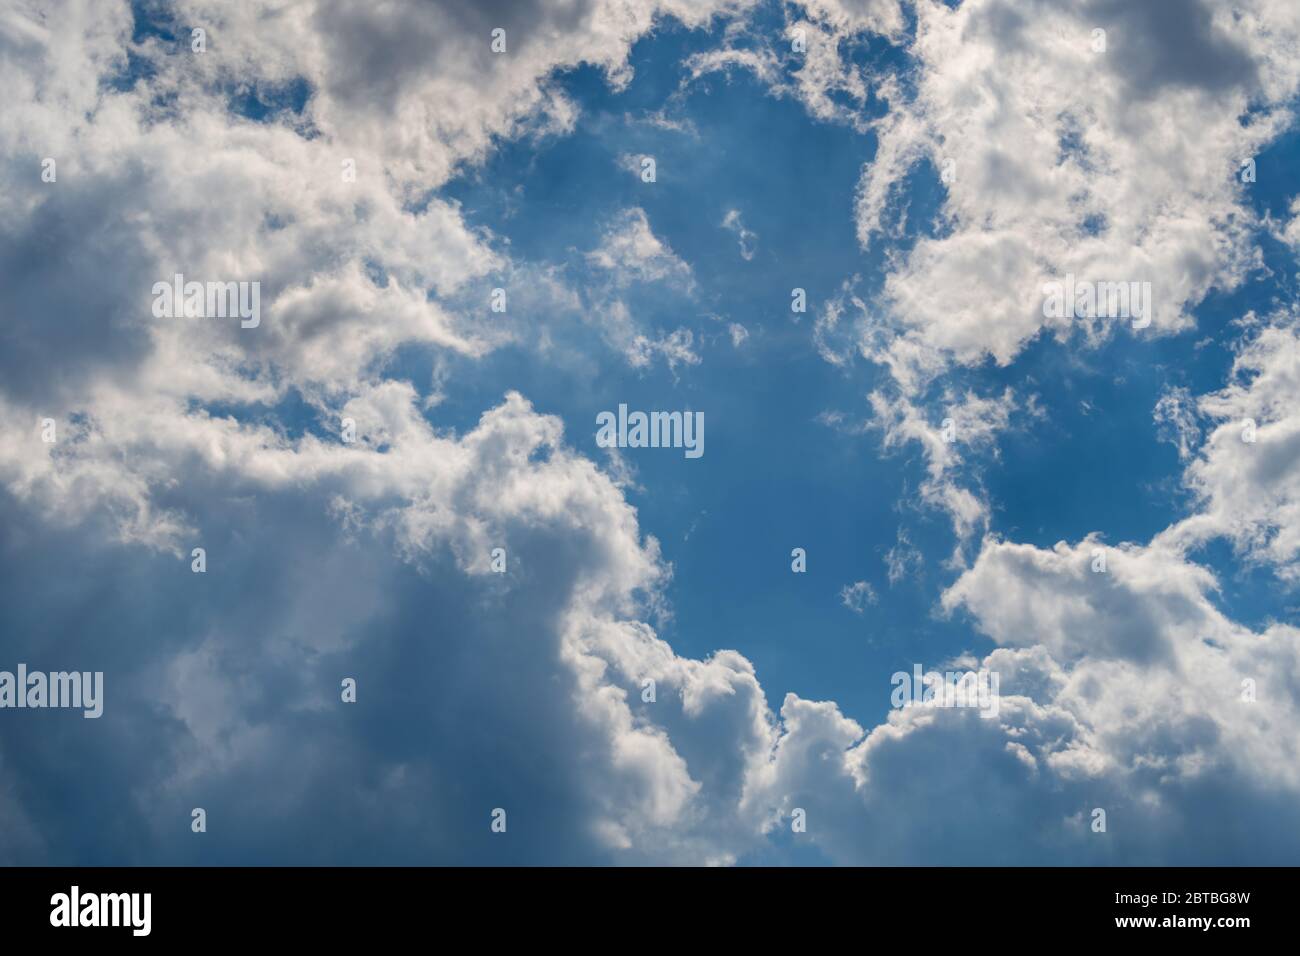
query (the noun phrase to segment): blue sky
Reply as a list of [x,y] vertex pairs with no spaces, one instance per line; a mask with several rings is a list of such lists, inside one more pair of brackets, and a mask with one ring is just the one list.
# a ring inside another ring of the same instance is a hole
[[[366,12],[319,3],[285,23],[249,3],[137,3],[16,15],[0,28],[0,77],[25,106],[0,128],[6,200],[0,262],[11,287],[0,344],[3,669],[104,671],[105,715],[0,709],[0,861],[8,863],[559,863],[790,864],[1295,862],[1300,548],[1296,188],[1299,19],[1287,4],[1253,0],[1243,20],[1191,0],[1159,3],[1178,31],[1120,4],[863,2],[662,4],[412,3]],[[262,323],[152,316],[148,290],[178,270],[197,280],[261,282]],[[1042,284],[1065,277],[1152,283],[1157,311],[1149,329],[1105,313],[1052,323],[1040,309]],[[999,672],[1000,714],[891,705],[891,675],[915,667]],[[706,451],[597,447],[596,415],[619,408],[703,413]],[[340,700],[341,678],[357,679],[357,702]],[[191,573],[191,548],[204,547],[209,569]]]
[[[884,552],[895,544],[898,493],[917,477],[906,458],[882,462],[870,442],[841,435],[817,421],[825,410],[858,408],[873,379],[869,368],[838,374],[818,356],[809,333],[810,317],[790,312],[791,288],[805,288],[815,310],[848,277],[872,265],[854,249],[852,212],[843,202],[872,151],[872,138],[835,125],[810,121],[798,104],[774,98],[745,74],[698,83],[666,107],[700,134],[646,128],[636,112],[662,110],[684,79],[679,61],[718,42],[717,32],[669,27],[632,47],[635,80],[616,95],[594,71],[580,70],[564,84],[584,110],[577,131],[560,139],[507,148],[446,191],[462,203],[467,221],[493,230],[519,258],[573,269],[581,283],[584,265],[573,252],[598,247],[605,224],[628,206],[644,209],[652,229],[690,266],[698,288],[688,297],[650,286],[630,294],[647,326],[668,331],[684,324],[709,343],[703,368],[628,369],[603,364],[581,369],[536,368],[527,355],[508,348],[480,366],[470,389],[448,389],[449,413],[463,405],[469,423],[502,386],[522,383],[541,409],[561,416],[575,444],[594,450],[595,413],[625,403],[631,408],[705,409],[708,451],[701,460],[645,453],[633,459],[639,488],[629,495],[647,529],[660,539],[675,576],[668,592],[676,617],[664,635],[686,654],[707,656],[721,631],[764,672],[783,674],[772,705],[789,689],[805,696],[855,702],[855,715],[871,721],[883,716],[878,689],[907,657],[919,618],[932,655],[958,652],[968,633],[928,619],[924,595],[889,594],[870,624],[841,605],[840,589],[860,579],[887,591]],[[618,155],[629,150],[656,156],[659,180],[650,185],[618,168]],[[721,222],[732,208],[760,238],[749,262]],[[790,551],[803,546],[811,556],[807,578],[792,575]],[[744,349],[733,349],[724,327],[740,321],[752,333]],[[507,219],[501,198],[521,186],[523,196]]]

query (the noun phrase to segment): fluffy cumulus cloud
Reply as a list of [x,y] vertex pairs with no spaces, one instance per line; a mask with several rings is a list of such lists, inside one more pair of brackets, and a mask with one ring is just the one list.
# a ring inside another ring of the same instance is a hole
[[[689,75],[742,60],[748,3],[319,3],[15,4],[0,15],[0,80],[11,102],[0,117],[0,464],[3,576],[13,596],[7,659],[105,671],[110,703],[98,722],[9,713],[0,727],[0,860],[7,862],[659,862],[730,864],[767,849],[798,807],[824,856],[839,862],[1220,862],[1295,859],[1300,632],[1283,624],[1246,628],[1219,610],[1214,572],[1194,562],[1194,547],[1218,537],[1293,578],[1300,537],[1295,471],[1300,345],[1290,319],[1257,323],[1227,388],[1195,399],[1206,441],[1185,455],[1195,514],[1151,542],[1108,545],[1095,536],[1049,549],[983,536],[989,506],[954,480],[964,461],[912,387],[950,361],[1010,360],[1045,323],[1034,297],[1045,276],[1151,279],[1159,305],[1152,331],[1178,329],[1210,286],[1238,283],[1253,253],[1232,168],[1276,133],[1295,83],[1295,11],[1287,4],[1242,3],[1229,14],[1171,1],[1159,15],[1122,4],[821,2],[789,13],[811,29],[808,63],[779,81],[818,118],[870,125],[880,138],[855,200],[863,243],[897,229],[896,185],[921,159],[956,159],[940,236],[922,238],[892,261],[880,296],[853,321],[856,348],[892,368],[895,380],[869,399],[885,445],[917,440],[927,453],[926,500],[950,512],[959,537],[978,551],[940,599],[944,612],[970,620],[991,649],[978,663],[1002,677],[999,710],[898,708],[874,728],[791,693],[774,712],[753,664],[734,649],[683,657],[659,636],[672,569],[616,479],[572,445],[561,422],[505,383],[462,429],[436,426],[432,399],[398,370],[403,353],[480,362],[506,341],[474,320],[495,275],[526,268],[439,189],[502,142],[566,135],[578,111],[555,77],[587,63],[616,90],[630,80],[630,46],[668,18],[694,28],[725,17],[737,26]],[[584,253],[605,322],[599,334],[635,368],[700,362],[690,330],[643,331],[624,298],[634,284],[693,291],[693,268],[629,206]],[[151,289],[177,273],[193,281],[260,281],[263,321],[154,317]],[[972,450],[990,450],[1022,400],[945,386],[929,399]],[[838,38],[861,35],[900,45],[915,59],[915,87],[882,79],[892,112],[880,121],[861,115],[872,94]],[[187,840],[190,808],[202,806],[219,841]],[[353,676],[366,708],[337,706],[341,678]],[[841,595],[859,613],[877,598],[861,580]],[[730,213],[725,223],[752,258],[756,235]],[[512,840],[492,839],[492,809],[506,809]],[[1108,810],[1112,840],[1090,832],[1093,808]],[[191,548],[206,549],[207,573],[190,573]],[[1088,46],[1096,25],[1108,28],[1105,54]],[[206,29],[205,52],[190,52],[194,26]],[[57,181],[41,181],[43,159],[56,160]],[[510,55],[489,49],[499,26]]]
[[[1292,842],[1272,842],[1275,823],[1295,824],[1295,734],[1285,732],[1300,716],[1300,631],[1278,623],[1256,633],[1234,623],[1213,607],[1214,576],[1157,545],[1114,547],[1105,572],[1093,571],[1097,541],[1045,549],[988,539],[973,566],[943,595],[944,608],[969,614],[999,647],[981,660],[961,662],[999,675],[1000,701],[995,714],[990,709],[905,707],[868,732],[832,705],[786,697],[774,758],[755,773],[748,799],[786,813],[801,805],[820,821],[814,838],[834,860],[878,863],[1182,863],[1218,861],[1285,862],[1295,857]],[[1106,837],[1091,830],[1099,809],[1105,813]]]
[[1253,214],[1243,199],[1238,167],[1287,126],[1298,77],[1295,56],[1300,29],[1294,4],[1259,2],[1222,8],[1192,0],[1142,4],[985,1],[953,6],[937,2],[916,3],[914,90],[895,89],[890,112],[878,122],[880,152],[864,169],[857,196],[858,238],[866,246],[900,232],[906,211],[899,189],[927,163],[944,193],[937,234],[919,236],[885,277],[879,300],[857,323],[861,352],[886,365],[905,388],[917,388],[951,362],[971,364],[989,357],[1006,365],[1040,332],[1104,337],[1125,320],[1107,314],[1044,316],[1044,285],[1071,276],[1090,282],[1151,282],[1153,310],[1148,334],[1176,331],[1191,323],[1190,310],[1213,288],[1234,288],[1257,261]]
[[1196,410],[1207,422],[1208,434],[1198,454],[1186,470],[1186,480],[1201,504],[1198,513],[1165,532],[1168,540],[1186,548],[1219,536],[1230,540],[1244,553],[1275,568],[1286,579],[1294,580],[1300,573],[1300,452],[1300,416],[1297,412],[1297,399],[1300,395],[1300,333],[1294,313],[1274,316],[1266,323],[1256,321],[1233,365],[1230,385],[1197,399]]

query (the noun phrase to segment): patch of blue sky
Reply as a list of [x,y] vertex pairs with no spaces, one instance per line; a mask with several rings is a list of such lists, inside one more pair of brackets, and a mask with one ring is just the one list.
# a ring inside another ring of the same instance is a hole
[[[597,70],[575,69],[562,82],[584,111],[573,134],[542,142],[505,144],[484,166],[453,183],[445,193],[461,203],[468,221],[500,235],[516,260],[559,265],[575,284],[601,281],[582,260],[621,209],[642,208],[654,233],[691,267],[695,291],[688,297],[655,283],[623,290],[623,299],[647,333],[667,333],[680,325],[694,330],[701,364],[631,368],[604,345],[589,362],[541,363],[524,348],[504,348],[483,361],[456,363],[433,421],[464,429],[509,386],[564,420],[569,442],[601,461],[594,439],[596,413],[625,403],[632,409],[691,409],[705,412],[705,455],[696,461],[670,450],[627,450],[639,486],[629,492],[646,533],[656,535],[675,571],[669,593],[675,617],[662,630],[680,653],[698,655],[733,646],[753,660],[774,707],[788,691],[838,702],[869,725],[884,717],[889,674],[919,658],[929,662],[973,644],[964,628],[931,615],[942,571],[928,562],[891,589],[885,560],[902,524],[930,563],[947,557],[953,546],[945,517],[903,506],[923,478],[923,466],[911,452],[881,457],[875,437],[850,437],[817,421],[825,410],[865,414],[865,397],[879,373],[863,363],[844,375],[818,356],[811,334],[814,315],[854,273],[878,278],[884,249],[863,253],[857,245],[851,200],[863,165],[874,155],[874,138],[838,124],[815,121],[795,100],[772,96],[747,72],[708,75],[677,96],[683,58],[716,42],[717,36],[669,28],[638,44],[632,55],[635,78],[625,91],[611,91]],[[841,603],[841,589],[858,581],[868,582],[880,601],[858,614]],[[657,183],[645,183],[619,163],[622,154],[656,156]],[[734,208],[756,237],[749,261],[722,220]],[[701,135],[646,124],[643,117],[666,107]],[[791,313],[791,289],[807,289],[809,312]],[[808,573],[791,572],[791,549],[807,549]],[[912,197],[928,218],[938,205],[932,191]],[[725,326],[743,324],[750,337],[733,348]],[[491,322],[486,281],[479,293],[483,322]]]
[[311,95],[311,85],[305,78],[297,77],[281,84],[251,84],[231,85],[227,91],[229,109],[233,113],[258,122],[264,122],[287,113],[296,116],[301,115]]
[[316,406],[307,401],[298,389],[291,387],[275,403],[201,402],[194,399],[189,399],[189,411],[193,413],[201,410],[213,419],[230,418],[240,422],[264,425],[291,442],[310,434],[326,441],[339,439],[339,423],[323,420]]

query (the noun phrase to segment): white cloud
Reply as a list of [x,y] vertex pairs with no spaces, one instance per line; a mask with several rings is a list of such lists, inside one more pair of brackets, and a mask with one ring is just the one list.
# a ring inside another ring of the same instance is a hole
[[929,415],[906,397],[889,395],[878,389],[867,397],[873,413],[865,427],[881,430],[885,449],[911,442],[920,444],[926,459],[926,478],[920,488],[922,501],[949,514],[960,546],[989,521],[989,506],[983,497],[958,483],[957,474],[964,462],[963,449],[994,451],[997,435],[1008,427],[1016,402],[1009,388],[1001,396],[981,397],[969,391],[961,395],[947,388],[932,405],[934,410]]
[[1210,424],[1200,450],[1187,466],[1184,479],[1199,501],[1197,513],[1172,527],[1163,538],[1185,549],[1215,537],[1225,537],[1253,559],[1271,564],[1288,580],[1300,575],[1300,402],[1300,332],[1294,315],[1280,314],[1267,325],[1256,326],[1236,356],[1227,387],[1199,398],[1195,408]]
[[850,585],[845,585],[841,590],[840,595],[842,604],[859,615],[863,614],[867,606],[876,604],[879,600],[870,583],[863,581],[857,581]]
[[[588,0],[563,9],[541,1],[467,9],[457,2],[397,3],[359,8],[337,0],[320,0],[287,8],[274,2],[231,5],[207,0],[183,3],[183,22],[208,24],[209,52],[194,64],[210,82],[228,76],[242,83],[304,77],[314,90],[309,109],[311,123],[348,155],[370,154],[384,159],[375,168],[409,194],[441,185],[459,163],[483,159],[496,139],[531,133],[551,134],[572,129],[577,110],[551,79],[555,71],[585,63],[600,68],[616,88],[631,79],[627,56],[632,42],[652,29],[656,16],[671,16],[693,28],[706,24],[714,15],[743,5],[727,0],[715,3],[652,2],[623,3]],[[498,55],[491,50],[492,30],[505,29],[506,52]]]
[[723,227],[736,234],[738,242],[740,254],[744,260],[749,261],[753,259],[758,238],[757,234],[746,228],[742,220],[740,213],[737,209],[729,209],[725,215],[722,222]]
[[1296,196],[1292,201],[1289,207],[1290,217],[1284,224],[1274,224],[1274,235],[1280,240],[1290,245],[1296,252],[1300,254],[1300,196]]
[[1166,391],[1157,402],[1154,411],[1154,419],[1157,424],[1159,440],[1170,442],[1177,447],[1180,460],[1188,459],[1200,438],[1200,430],[1197,423],[1195,405],[1189,390],[1184,387],[1175,387]]
[[689,265],[677,257],[669,245],[653,233],[644,209],[633,207],[622,211],[606,230],[600,245],[587,254],[588,262],[613,274],[614,281],[621,286],[632,282],[669,282],[689,288],[693,280]]
[[701,361],[694,332],[683,325],[669,332],[650,330],[638,319],[627,300],[628,287],[637,284],[659,283],[686,297],[694,296],[695,282],[691,267],[676,255],[668,244],[654,233],[643,209],[633,207],[621,211],[607,227],[597,248],[586,253],[585,259],[596,271],[595,282],[588,284],[586,312],[590,323],[599,330],[609,345],[623,356],[631,367],[646,368],[659,357],[673,370],[681,365],[698,365]]
[[[1233,288],[1259,259],[1250,230],[1254,218],[1233,175],[1240,157],[1254,154],[1290,121],[1286,107],[1297,86],[1294,52],[1300,25],[1293,4],[1246,3],[1235,17],[1191,1],[1166,4],[1168,17],[1143,4],[974,1],[954,7],[938,2],[917,3],[915,95],[885,87],[892,111],[878,124],[878,156],[864,167],[857,205],[859,236],[864,246],[892,228],[889,218],[899,185],[922,158],[947,172],[940,234],[924,235],[889,268],[881,299],[858,323],[861,353],[885,365],[904,388],[917,389],[951,362],[974,364],[989,356],[1005,366],[1042,329],[1064,336],[1077,324],[1092,342],[1112,332],[1106,319],[1063,323],[1043,318],[1043,284],[1071,273],[1084,280],[1151,281],[1156,309],[1151,334],[1185,328],[1193,321],[1187,311],[1213,287]],[[1106,53],[1092,52],[1092,29],[1108,28]]]
[[885,560],[888,571],[888,579],[891,586],[905,579],[908,575],[917,571],[923,565],[923,557],[920,551],[912,545],[908,534],[901,526],[897,531],[895,545],[886,553]]

